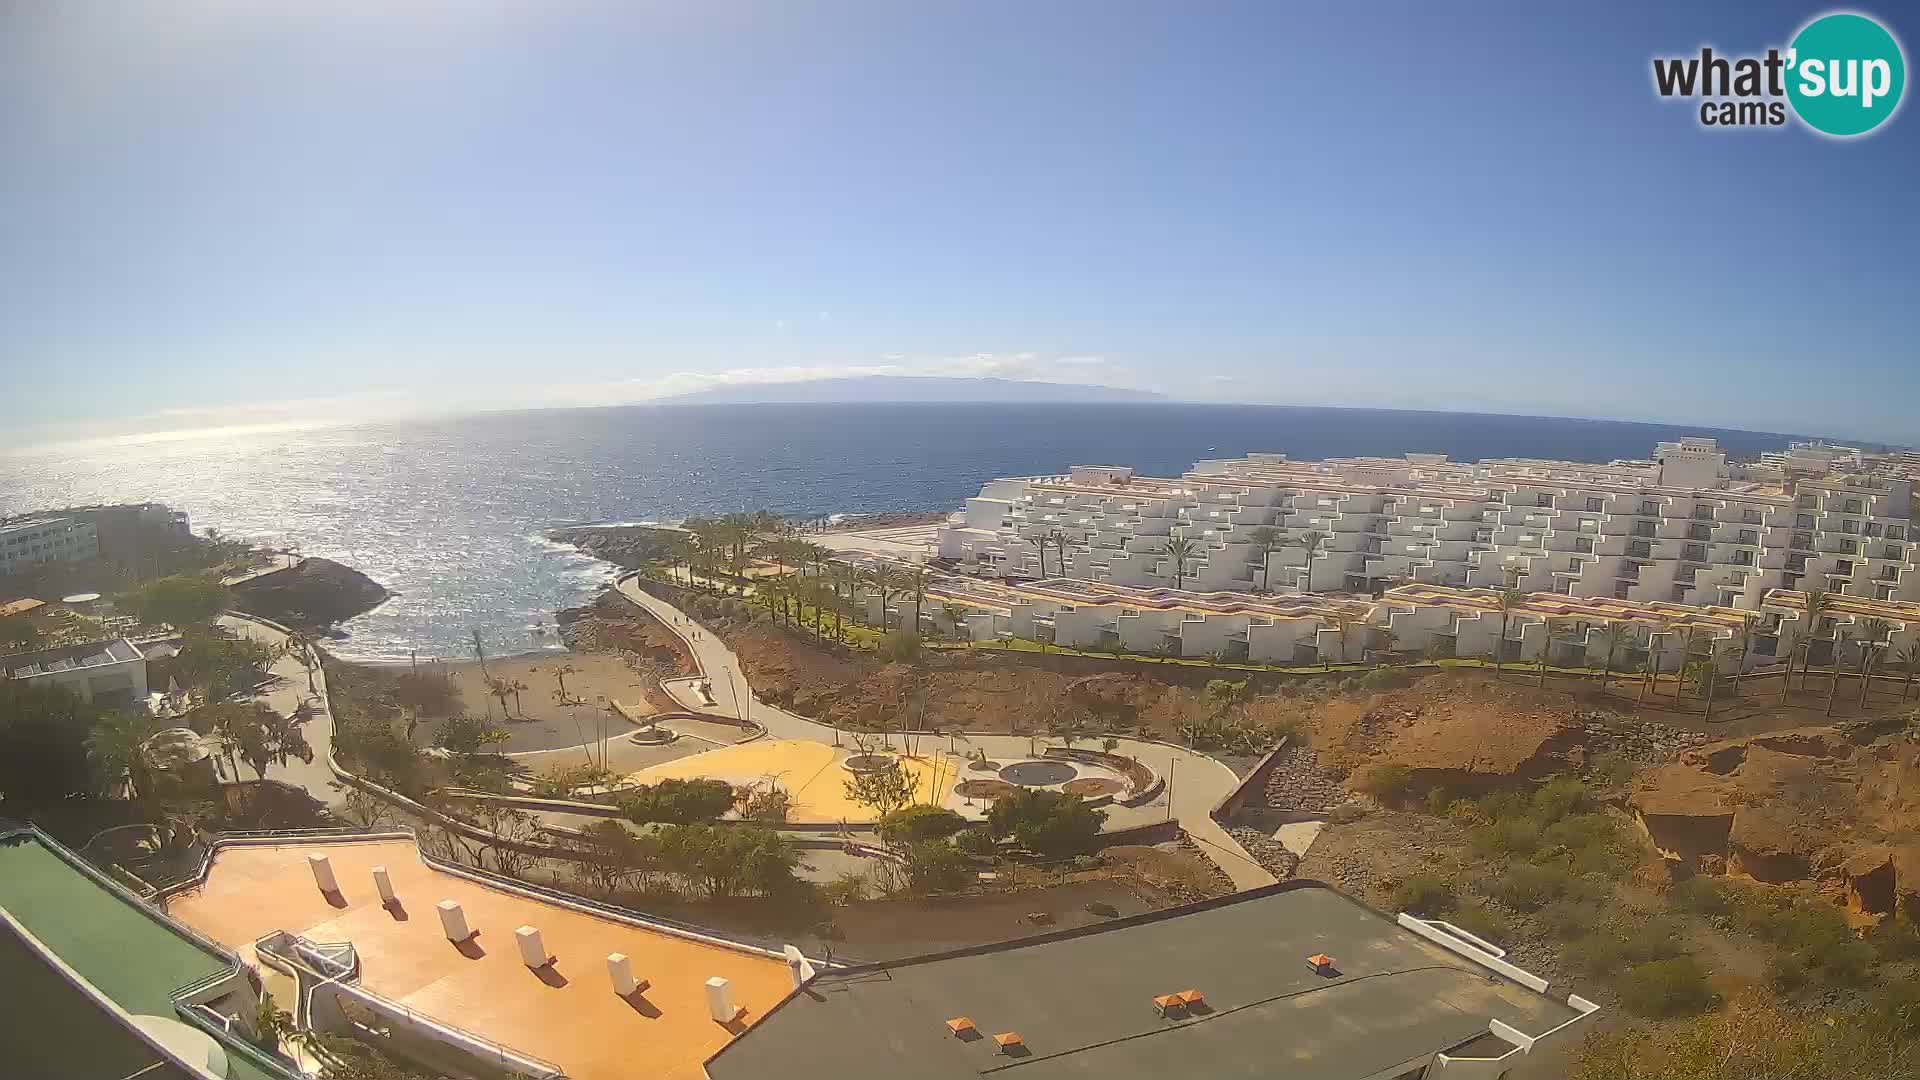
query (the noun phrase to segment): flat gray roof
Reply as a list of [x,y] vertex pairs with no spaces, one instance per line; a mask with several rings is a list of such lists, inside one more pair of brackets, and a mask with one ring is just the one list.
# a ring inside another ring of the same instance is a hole
[[[1493,1018],[1535,1035],[1579,1015],[1567,1005],[1497,976],[1401,927],[1395,921],[1319,882],[1291,881],[1227,898],[1006,944],[823,973],[708,1061],[713,1079],[833,1080],[869,1075],[959,1078],[1016,1067],[1022,1080],[1097,1076],[1109,1080],[1286,1075],[1290,1080],[1357,1080],[1485,1035]],[[1199,989],[1208,1007],[1171,1020],[1158,1015],[1153,997]],[[965,1042],[950,1034],[945,1021],[962,1016],[973,1019],[983,1037]],[[1025,1056],[1002,1054],[992,1036],[1010,1030],[1023,1036]],[[1337,976],[1317,975],[1305,959],[1320,952],[1334,957]]]
[[125,639],[65,647],[51,650],[0,657],[0,672],[14,678],[28,678],[47,673],[106,666],[143,659],[141,651]]

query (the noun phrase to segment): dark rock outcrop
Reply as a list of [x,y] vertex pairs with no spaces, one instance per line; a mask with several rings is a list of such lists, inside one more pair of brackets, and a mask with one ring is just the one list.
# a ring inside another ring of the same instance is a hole
[[552,530],[548,535],[553,542],[570,544],[584,553],[627,569],[635,569],[647,563],[662,562],[671,559],[675,539],[687,535],[681,530],[665,526],[626,525],[620,526],[584,526]]
[[261,576],[232,587],[234,608],[299,629],[324,629],[372,610],[391,596],[388,590],[359,571],[325,558],[308,558],[295,568]]

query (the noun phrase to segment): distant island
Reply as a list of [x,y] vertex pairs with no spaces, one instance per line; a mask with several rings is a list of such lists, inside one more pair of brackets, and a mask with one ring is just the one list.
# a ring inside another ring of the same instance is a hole
[[661,399],[666,404],[857,403],[1051,403],[1074,402],[1099,403],[1168,401],[1164,394],[1096,385],[1035,382],[1004,379],[903,376],[861,376],[803,381],[719,386]]

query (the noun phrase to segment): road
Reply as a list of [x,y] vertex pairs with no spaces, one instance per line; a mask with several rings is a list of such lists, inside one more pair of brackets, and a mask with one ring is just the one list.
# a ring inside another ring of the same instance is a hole
[[[749,685],[735,655],[721,640],[675,606],[639,588],[632,575],[617,582],[618,592],[653,615],[684,640],[703,675],[663,682],[664,688],[684,706],[739,717],[741,695],[751,703],[745,717],[765,727],[772,738],[840,742],[842,734],[834,727],[796,715],[752,697],[746,690]],[[1206,756],[1161,743],[1122,738],[1119,749],[1169,778],[1168,793],[1154,803],[1164,815],[1171,800],[1171,813],[1200,847],[1228,874],[1237,889],[1243,890],[1273,883],[1276,878],[1252,859],[1211,816],[1212,808],[1238,784],[1238,778],[1225,765]],[[964,741],[998,759],[1025,757],[1030,753],[1030,740],[1024,736],[972,735]],[[699,691],[702,680],[711,684],[713,700],[710,705]]]
[[[311,704],[314,712],[302,729],[315,755],[310,763],[291,758],[286,765],[270,765],[264,778],[279,781],[302,789],[335,811],[344,804],[345,793],[326,762],[333,741],[334,723],[328,700],[324,673],[317,664],[310,671],[293,652],[282,655],[271,667],[269,680],[254,697],[284,716],[291,716],[303,701]],[[221,615],[217,621],[224,628],[280,651],[288,635],[255,621],[231,615]],[[251,773],[243,768],[242,779]]]

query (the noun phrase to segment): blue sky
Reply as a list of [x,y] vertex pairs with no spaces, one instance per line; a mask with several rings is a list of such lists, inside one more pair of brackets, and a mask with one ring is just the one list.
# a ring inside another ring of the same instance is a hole
[[[979,374],[1138,386],[1198,399],[1443,408],[1653,419],[1920,442],[1916,246],[1920,120],[1910,108],[1866,140],[1828,142],[1799,128],[1713,133],[1651,90],[1651,56],[1781,45],[1823,5],[1584,5],[981,3],[284,3],[70,0],[0,7],[0,362],[16,436],[444,409],[629,401],[718,382],[859,372]],[[1911,54],[1920,23],[1885,9]]]

